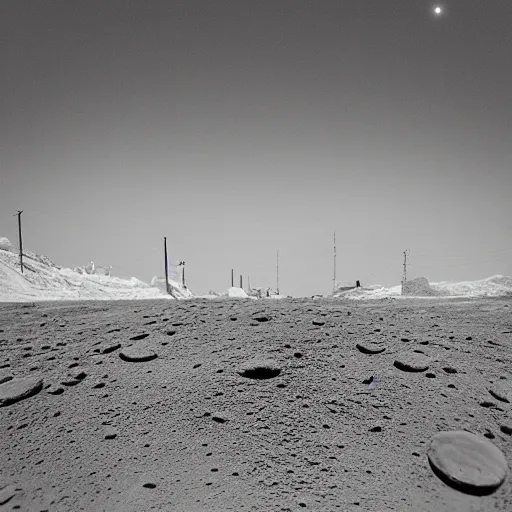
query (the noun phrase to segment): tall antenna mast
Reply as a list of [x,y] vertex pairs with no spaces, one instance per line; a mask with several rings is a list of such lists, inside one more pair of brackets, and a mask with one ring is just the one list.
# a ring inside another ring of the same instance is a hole
[[407,258],[409,250],[407,250],[403,252],[404,258],[403,266],[403,270],[402,285],[407,281]]
[[169,290],[168,271],[168,264],[167,245],[167,239],[168,238],[164,237],[164,253],[165,273],[165,277],[166,293],[169,294]]
[[22,236],[21,219],[21,215],[24,211],[19,211],[14,215],[17,215],[18,219],[19,243],[19,254],[21,273],[24,274],[23,257]]
[[277,251],[277,295],[281,294],[279,292],[279,251]]
[[335,293],[336,289],[336,235],[334,230],[334,253],[333,272],[333,294]]

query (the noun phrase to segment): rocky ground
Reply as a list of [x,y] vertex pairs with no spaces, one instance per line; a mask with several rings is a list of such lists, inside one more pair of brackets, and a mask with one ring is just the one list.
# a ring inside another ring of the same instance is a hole
[[362,303],[293,299],[276,301],[222,300],[4,304],[0,308],[0,510],[45,511],[293,511],[297,510],[470,512],[512,511],[512,481],[508,467],[512,465],[512,300],[388,300]]

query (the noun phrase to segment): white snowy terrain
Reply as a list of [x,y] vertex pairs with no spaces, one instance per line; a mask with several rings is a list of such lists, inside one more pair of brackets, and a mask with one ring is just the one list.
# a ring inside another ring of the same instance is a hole
[[150,285],[134,277],[130,279],[124,279],[107,275],[89,274],[61,267],[53,263],[49,258],[23,250],[24,273],[20,273],[19,257],[14,247],[6,238],[0,238],[0,302],[28,302],[50,300],[120,300],[165,298],[163,299],[179,299],[190,298],[194,296],[188,289],[184,288],[178,283],[170,280],[171,296],[165,293],[165,279],[154,278]]
[[[196,297],[190,290],[174,280],[169,279],[170,295],[165,292],[165,278],[154,277],[150,285],[136,278],[124,279],[107,275],[86,273],[80,268],[73,270],[58,266],[45,256],[35,254],[29,251],[24,251],[24,274],[20,272],[19,257],[17,251],[8,239],[0,237],[0,302],[29,302],[49,300],[105,300],[164,299],[188,299]],[[460,297],[464,298],[512,296],[512,277],[496,275],[486,279],[460,282],[445,282],[429,283],[436,297]],[[333,297],[357,300],[364,300],[394,298],[402,298],[400,285],[387,288],[377,285],[365,287],[361,287],[335,293]],[[240,288],[233,287],[220,294],[212,292],[197,298],[255,298]],[[271,298],[283,298],[272,293]]]
[[[468,298],[477,297],[489,297],[512,296],[512,277],[497,275],[484,279],[472,281],[454,282],[446,281],[434,283],[428,283],[437,295],[433,298],[438,297]],[[362,300],[392,298],[401,298],[401,285],[387,288],[377,285],[374,286],[355,288],[351,290],[335,294],[334,297],[346,298],[356,300]]]

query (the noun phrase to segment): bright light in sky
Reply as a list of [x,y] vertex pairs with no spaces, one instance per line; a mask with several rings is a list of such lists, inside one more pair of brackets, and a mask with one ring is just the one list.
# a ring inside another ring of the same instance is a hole
[[434,9],[434,11],[435,15],[440,16],[443,12],[443,10],[441,6],[436,6]]

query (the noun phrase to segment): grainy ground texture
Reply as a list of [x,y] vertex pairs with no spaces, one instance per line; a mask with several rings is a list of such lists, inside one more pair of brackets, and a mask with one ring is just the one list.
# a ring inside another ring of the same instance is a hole
[[390,511],[461,512],[512,511],[512,391],[512,299],[470,300],[389,300],[359,303],[330,300],[219,300],[9,304],[0,305],[0,510],[45,511],[294,511],[298,510],[386,512]]

